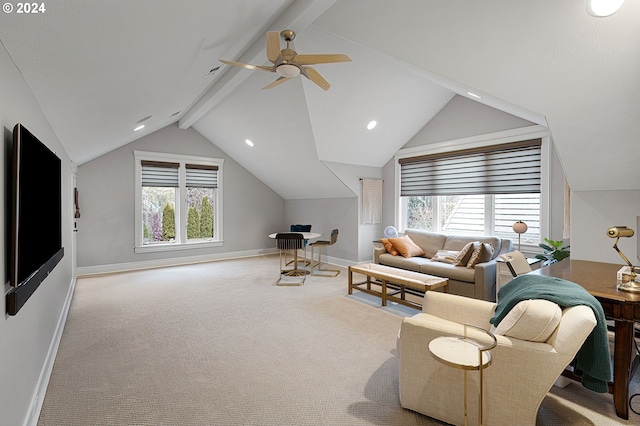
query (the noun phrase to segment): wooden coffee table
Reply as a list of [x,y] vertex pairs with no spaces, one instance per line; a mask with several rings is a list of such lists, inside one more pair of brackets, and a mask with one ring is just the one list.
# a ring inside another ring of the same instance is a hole
[[[429,275],[417,272],[371,263],[365,263],[351,266],[348,268],[348,294],[352,294],[354,289],[370,294],[381,297],[382,306],[387,306],[388,300],[418,309],[421,309],[422,304],[406,299],[407,294],[423,296],[425,292],[439,288],[443,288],[444,292],[448,292],[448,279]],[[366,280],[358,283],[353,283],[353,272],[367,276]],[[379,285],[380,291],[375,290]],[[372,281],[373,278],[379,281]]]

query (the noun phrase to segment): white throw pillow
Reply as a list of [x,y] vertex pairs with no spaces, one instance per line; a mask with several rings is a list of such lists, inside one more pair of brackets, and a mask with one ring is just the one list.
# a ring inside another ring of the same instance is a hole
[[445,263],[454,264],[458,262],[459,251],[445,250],[439,250],[431,259],[432,261],[436,261]]
[[562,310],[557,304],[547,300],[539,299],[533,299],[518,302],[496,327],[494,334],[507,336],[523,340],[538,342],[545,342],[558,326],[562,315]]

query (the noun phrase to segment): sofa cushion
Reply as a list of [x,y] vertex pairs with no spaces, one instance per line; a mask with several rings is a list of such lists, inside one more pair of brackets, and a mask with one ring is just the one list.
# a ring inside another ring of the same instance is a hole
[[[425,257],[432,258],[436,254],[438,250],[445,249],[444,244],[447,237],[446,235],[422,230],[406,230],[404,235],[407,235],[419,246],[425,251]],[[460,250],[460,248],[456,249],[452,247],[452,250]]]
[[562,315],[562,310],[557,304],[547,300],[539,299],[523,300],[515,305],[495,328],[494,334],[502,335],[528,341],[539,342],[545,342],[555,330],[560,322]]
[[420,266],[419,271],[426,274],[442,277],[446,277],[452,280],[471,283],[475,282],[475,269],[468,269],[463,266],[457,266],[450,264],[439,262],[429,261],[427,262],[423,262]]
[[474,250],[479,243],[480,242],[469,242],[460,250],[455,263],[453,263],[457,266],[466,266],[466,265]]
[[443,250],[439,250],[431,259],[432,261],[443,262],[443,263],[456,264],[458,263],[458,258],[460,253],[459,251]]
[[403,235],[405,236],[393,238],[389,238],[389,241],[393,246],[402,256],[406,258],[425,255],[425,251],[411,239],[408,235]]
[[466,267],[469,268],[474,268],[476,264],[486,262],[493,258],[494,250],[490,244],[486,243],[479,243],[475,248],[468,261]]
[[379,255],[379,263],[384,265],[420,272],[421,265],[428,263],[434,263],[429,259],[422,257],[405,258],[401,256],[394,256],[388,253]]
[[442,249],[449,250],[461,250],[467,243],[476,241],[479,242],[486,243],[491,245],[493,249],[493,255],[492,259],[496,258],[501,249],[502,240],[500,238],[492,236],[468,236],[450,235],[452,236],[447,236]]
[[385,247],[386,251],[392,255],[396,256],[399,254],[397,250],[393,247],[393,245],[389,240],[388,238],[381,238],[380,240],[384,247]]

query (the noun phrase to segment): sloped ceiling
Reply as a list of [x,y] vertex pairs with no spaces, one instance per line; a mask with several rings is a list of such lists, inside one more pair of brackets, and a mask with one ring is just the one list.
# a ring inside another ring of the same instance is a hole
[[544,116],[550,129],[570,185],[573,190],[640,189],[640,168],[635,165],[640,158],[640,42],[640,2],[625,2],[617,13],[607,18],[595,18],[585,13],[585,1],[558,2],[551,0],[522,2],[506,1],[475,2],[471,1],[428,2],[339,1],[314,23],[318,26],[353,41],[399,57],[430,71],[474,88],[481,93]]
[[[619,12],[605,19],[588,16],[584,0],[519,2],[507,0],[478,1],[350,0],[180,0],[159,2],[152,0],[58,0],[47,4],[47,13],[28,16],[3,13],[0,17],[0,40],[19,69],[72,160],[80,164],[170,124],[195,128],[286,199],[353,196],[351,192],[324,166],[325,162],[381,167],[454,96],[470,90],[483,96],[480,102],[538,124],[548,125],[573,190],[640,189],[640,142],[640,78],[640,2],[626,2]],[[264,31],[286,29],[297,31],[294,47],[299,53],[347,53],[354,62],[315,66],[333,86],[327,93],[302,77],[269,90],[259,90],[275,78],[273,74],[224,66],[208,75],[221,58],[256,64],[266,64]],[[137,122],[149,116],[142,131],[132,132]],[[369,132],[364,126],[374,118],[380,125]],[[250,139],[256,144],[251,150],[243,140]]]

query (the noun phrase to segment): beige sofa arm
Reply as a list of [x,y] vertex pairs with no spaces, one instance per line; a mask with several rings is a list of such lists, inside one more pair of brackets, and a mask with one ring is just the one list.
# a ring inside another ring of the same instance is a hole
[[373,242],[373,259],[374,263],[379,264],[379,256],[382,254],[387,253],[387,252],[382,243],[377,242]]
[[475,272],[475,298],[491,301],[496,301],[496,292],[495,287],[496,283],[497,263],[494,259],[489,261],[477,264],[474,268]]

